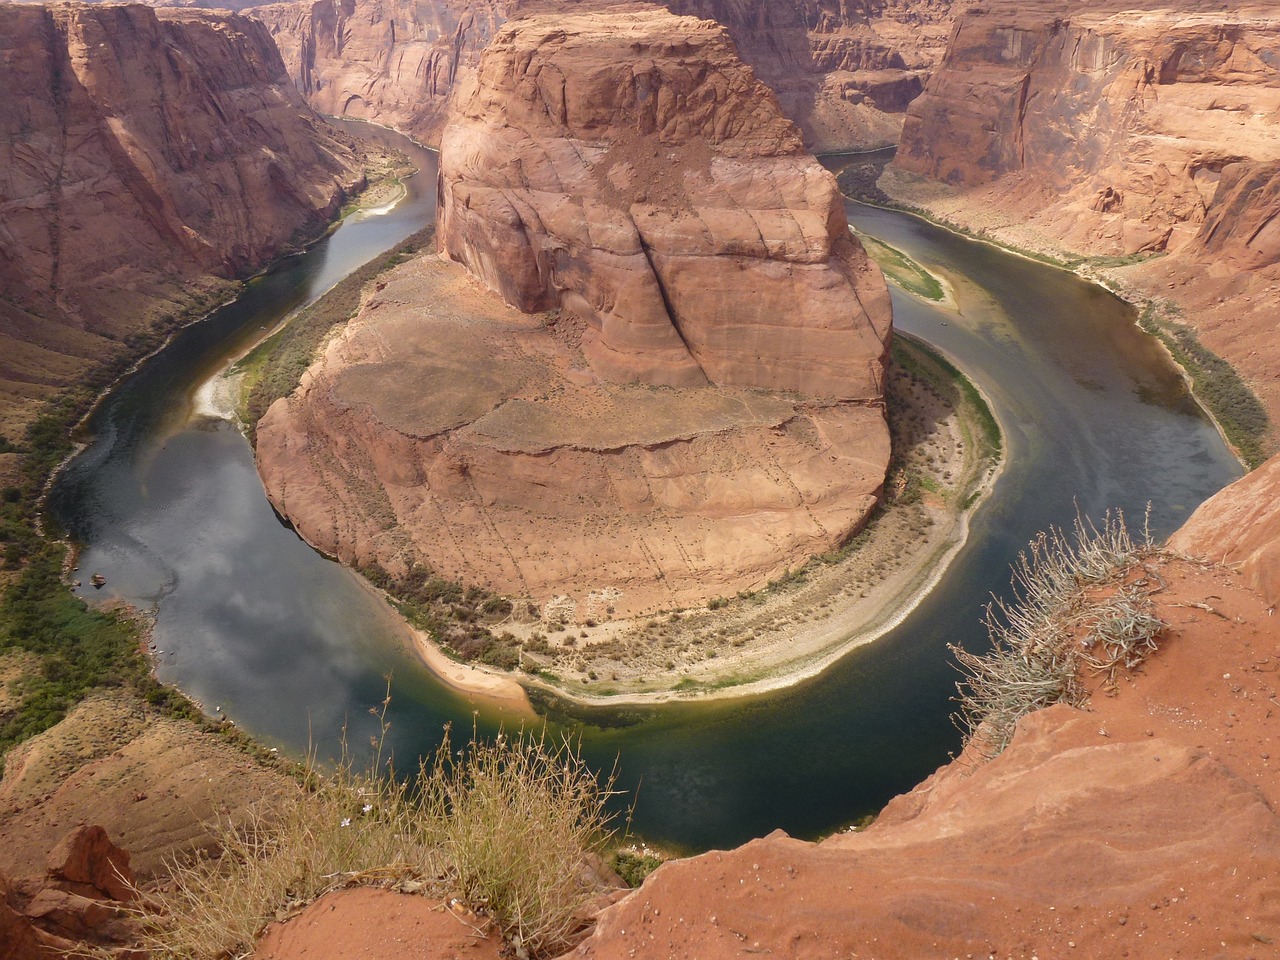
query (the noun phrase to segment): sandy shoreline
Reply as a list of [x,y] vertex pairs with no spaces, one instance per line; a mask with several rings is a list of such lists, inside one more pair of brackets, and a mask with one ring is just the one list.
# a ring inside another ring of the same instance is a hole
[[409,626],[416,653],[436,677],[450,687],[462,693],[479,698],[501,710],[537,717],[524,687],[508,674],[503,674],[480,667],[460,663],[449,658],[425,631]]

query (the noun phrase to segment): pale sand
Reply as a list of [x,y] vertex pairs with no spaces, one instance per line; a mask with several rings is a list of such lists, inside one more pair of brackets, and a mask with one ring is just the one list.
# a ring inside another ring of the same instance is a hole
[[528,717],[537,717],[523,686],[508,675],[480,667],[459,663],[447,657],[425,631],[409,626],[417,653],[435,676],[450,687],[500,710]]

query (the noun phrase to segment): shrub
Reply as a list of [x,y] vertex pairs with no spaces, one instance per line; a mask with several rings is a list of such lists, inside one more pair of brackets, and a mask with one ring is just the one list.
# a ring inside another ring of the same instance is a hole
[[998,755],[1011,741],[1017,721],[1030,712],[1061,702],[1080,707],[1088,697],[1079,675],[1086,668],[1112,675],[1120,667],[1132,668],[1155,649],[1155,640],[1166,625],[1153,613],[1148,578],[1129,575],[1154,553],[1146,528],[1137,543],[1130,537],[1121,512],[1107,513],[1101,528],[1077,516],[1071,537],[1055,527],[1039,535],[1019,557],[1013,575],[1013,601],[996,600],[988,606],[985,619],[992,649],[983,656],[950,646],[965,677],[957,684],[961,726],[970,742],[988,757]]
[[[599,891],[586,863],[609,837],[604,803],[612,793],[613,777],[600,784],[571,741],[549,742],[545,734],[514,736],[481,743],[474,732],[467,748],[454,753],[447,733],[431,761],[421,761],[416,780],[397,779],[378,742],[366,770],[355,769],[345,748],[336,769],[324,775],[311,757],[299,791],[256,807],[244,823],[217,822],[215,851],[170,864],[172,880],[140,908],[148,930],[146,947],[156,960],[238,956],[248,952],[265,924],[329,891],[355,883],[381,883],[442,897],[454,892],[475,909],[488,913],[519,954],[539,957],[563,952],[587,923],[587,904]],[[382,704],[383,735],[388,698]]]

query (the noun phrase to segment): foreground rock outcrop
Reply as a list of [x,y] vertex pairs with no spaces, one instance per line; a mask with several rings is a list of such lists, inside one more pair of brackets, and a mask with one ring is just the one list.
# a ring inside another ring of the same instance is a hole
[[[816,150],[863,148],[895,142],[906,106],[918,94],[944,46],[953,11],[965,4],[948,0],[873,0],[855,5],[814,0],[668,0],[661,4],[674,13],[719,21],[727,28],[742,57],[778,95],[785,114],[799,124],[809,146]],[[599,0],[486,0],[477,4],[454,0],[309,0],[257,7],[251,12],[269,25],[295,81],[314,107],[324,113],[371,119],[397,127],[426,142],[436,144],[444,126],[447,99],[455,85],[474,70],[480,55],[499,27],[509,19],[539,14],[615,8],[624,10],[655,9],[658,3]]]
[[288,242],[319,230],[362,177],[352,145],[335,137],[294,91],[270,37],[260,24],[237,16],[128,6],[4,5],[0,5],[0,82],[8,97],[0,121],[0,338],[6,361],[0,375],[0,425],[13,440],[37,402],[81,378],[94,362],[121,351],[121,342],[151,329],[153,322],[225,292],[225,281],[262,267]]
[[271,499],[309,541],[346,561],[404,570],[413,565],[540,603],[556,594],[593,605],[597,616],[692,603],[760,584],[857,531],[880,493],[889,452],[881,398],[891,311],[883,278],[849,234],[833,179],[806,152],[769,93],[736,58],[721,26],[653,12],[529,18],[507,24],[483,59],[475,82],[459,96],[441,153],[440,245],[523,313],[505,306],[450,264],[424,259],[388,275],[292,397],[276,402],[257,428],[259,468]]
[[79,955],[133,956],[142,934],[141,923],[125,909],[139,898],[129,864],[130,855],[112,843],[103,827],[82,825],[72,830],[49,852],[45,872],[11,880],[0,870],[0,957],[4,960],[42,960]]

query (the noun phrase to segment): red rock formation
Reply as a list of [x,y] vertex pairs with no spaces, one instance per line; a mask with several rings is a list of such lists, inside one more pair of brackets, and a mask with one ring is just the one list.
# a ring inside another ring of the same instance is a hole
[[1092,0],[1064,13],[1059,3],[992,0],[960,17],[946,55],[923,96],[910,107],[895,167],[963,188],[975,188],[971,205],[1007,214],[1073,251],[1121,254],[1177,248],[1195,236],[1225,168],[1243,160],[1280,160],[1276,126],[1280,111],[1280,74],[1274,66],[1280,23],[1273,7],[1236,5],[1228,12],[1206,0],[1171,3]]
[[[905,106],[922,88],[924,77],[941,52],[954,5],[950,0],[874,0],[856,5],[815,0],[666,0],[661,4],[677,14],[715,20],[726,26],[742,57],[778,95],[785,113],[800,125],[807,144],[817,151],[885,145],[896,140]],[[633,10],[657,7],[657,3],[592,0],[558,3],[547,0],[487,0],[480,4],[449,0],[311,0],[257,7],[252,13],[268,24],[299,87],[320,112],[374,119],[404,130],[428,143],[437,143],[444,123],[445,102],[457,80],[471,72],[496,29],[509,18],[546,12],[614,7]]]
[[1006,752],[982,766],[962,757],[889,805],[871,828],[811,845],[776,834],[733,850],[665,864],[632,896],[603,913],[592,936],[570,956],[595,960],[644,956],[709,960],[755,954],[798,960],[836,960],[853,956],[895,960],[929,957],[1270,957],[1280,937],[1275,878],[1280,874],[1280,781],[1274,776],[1275,672],[1280,663],[1280,631],[1270,626],[1265,603],[1230,572],[1169,560],[1159,571],[1168,582],[1157,611],[1170,625],[1160,650],[1136,675],[1122,678],[1113,697],[1097,692],[1087,711],[1058,706],[1026,716]]
[[127,853],[114,846],[101,826],[80,826],[65,837],[50,854],[46,876],[10,881],[0,874],[0,959],[5,960],[50,960],[54,958],[89,954],[131,956],[141,936],[137,922],[121,909],[122,904],[137,898]]
[[257,429],[259,467],[270,498],[310,542],[344,560],[381,563],[393,570],[428,564],[441,575],[541,601],[560,594],[621,613],[683,605],[758,585],[859,530],[883,483],[889,448],[880,398],[890,317],[884,280],[850,236],[832,177],[803,151],[795,128],[736,56],[719,25],[654,11],[636,14],[578,14],[513,21],[502,29],[455,108],[441,154],[441,244],[517,308],[552,314],[526,317],[478,290],[458,269],[436,261],[407,265],[388,278],[291,397],[274,405]]
[[1090,0],[1065,14],[1057,3],[991,0],[961,19],[947,54],[926,92],[910,109],[899,157],[881,184],[892,194],[943,217],[1017,246],[1091,256],[1171,253],[1126,266],[1098,263],[1125,295],[1171,301],[1181,321],[1193,327],[1203,344],[1235,367],[1265,404],[1273,423],[1280,422],[1280,365],[1274,362],[1275,311],[1280,305],[1280,189],[1277,178],[1280,161],[1280,16],[1273,5],[1184,2]]
[[263,266],[290,238],[321,227],[359,177],[352,153],[309,111],[289,82],[278,54],[261,24],[233,15],[154,10],[140,6],[0,6],[0,78],[8,103],[0,118],[0,285],[5,290],[0,341],[7,356],[5,391],[29,397],[54,390],[80,376],[88,362],[113,353],[114,341],[148,328],[153,316],[173,310],[202,276],[231,277]]
[[1280,456],[1277,456],[1201,505],[1171,540],[1171,547],[1214,562],[1227,563],[1237,567],[1254,588],[1273,606],[1280,602]]
[[441,148],[439,228],[440,247],[522,311],[562,308],[585,324],[582,347],[595,373],[608,379],[687,387],[711,382],[869,401],[880,397],[890,310],[882,279],[850,235],[835,181],[803,150],[796,128],[783,118],[767,89],[737,60],[723,29],[709,22],[651,13],[528,18],[501,31],[480,62],[477,82],[459,91]]

